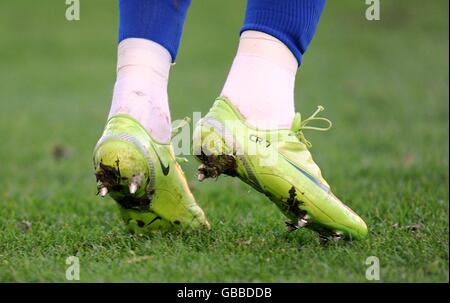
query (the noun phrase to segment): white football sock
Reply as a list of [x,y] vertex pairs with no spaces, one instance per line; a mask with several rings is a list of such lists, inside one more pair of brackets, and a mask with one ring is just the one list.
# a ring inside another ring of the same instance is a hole
[[130,38],[122,41],[118,46],[117,79],[115,84],[111,109],[108,117],[110,117],[116,114],[128,114],[141,123],[147,130],[155,140],[166,143],[170,141],[171,137],[171,123],[167,89],[169,72],[171,64],[171,54],[161,45],[149,40],[136,38]]
[[279,40],[265,33],[254,31],[244,31],[241,36],[238,50],[227,79],[222,91],[221,95],[228,98],[240,111],[251,125],[262,128],[289,128],[295,115],[294,100],[294,90],[295,78],[298,67],[298,62],[288,47]]

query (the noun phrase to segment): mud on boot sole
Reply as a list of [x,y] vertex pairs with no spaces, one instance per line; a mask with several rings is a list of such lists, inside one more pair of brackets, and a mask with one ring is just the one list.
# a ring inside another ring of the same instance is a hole
[[234,177],[238,176],[237,169],[237,163],[234,155],[210,155],[208,156],[203,153],[197,158],[203,163],[198,168],[198,180],[202,181],[207,178],[218,178],[222,174]]
[[94,164],[98,193],[103,197],[108,194],[124,208],[140,210],[141,209],[147,209],[152,199],[154,192],[149,185],[151,180],[149,171],[145,157],[138,148],[131,143],[117,140],[114,140],[105,142],[98,147],[95,153]]

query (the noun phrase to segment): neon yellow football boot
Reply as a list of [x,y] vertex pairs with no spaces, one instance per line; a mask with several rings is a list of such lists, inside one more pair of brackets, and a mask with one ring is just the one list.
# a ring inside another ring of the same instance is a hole
[[[327,119],[315,116],[324,108],[320,107],[311,117],[302,121],[299,113],[297,113],[290,129],[266,130],[257,129],[247,124],[244,118],[237,109],[225,98],[221,97],[217,99],[208,114],[198,121],[194,134],[194,154],[203,163],[199,168],[198,177],[200,181],[209,177],[216,178],[222,173],[232,176],[236,176],[270,198],[290,220],[287,224],[290,231],[302,227],[306,227],[318,232],[322,240],[339,239],[343,238],[352,239],[361,239],[367,236],[367,226],[363,220],[332,193],[329,185],[322,176],[319,168],[314,162],[308,149],[311,145],[304,136],[302,131],[307,129],[320,130],[328,130],[331,126],[331,122]],[[307,126],[309,122],[318,120],[329,123],[328,128],[322,128]]]
[[127,115],[118,114],[110,118],[107,123],[104,131],[94,150],[94,166],[99,194],[104,197],[108,194],[118,203],[122,217],[130,231],[137,233],[144,234],[154,230],[193,229],[202,227],[209,228],[209,224],[202,210],[196,202],[189,188],[182,170],[175,158],[172,145],[160,143],[154,140],[138,121]]

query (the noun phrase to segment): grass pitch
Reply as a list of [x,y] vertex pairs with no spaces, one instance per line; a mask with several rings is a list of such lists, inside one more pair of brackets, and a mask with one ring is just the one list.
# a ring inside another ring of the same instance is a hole
[[[315,234],[307,230],[287,234],[284,224],[285,219],[271,202],[236,179],[221,176],[218,181],[208,180],[201,184],[194,180],[196,164],[193,158],[184,168],[194,193],[214,228],[208,233],[156,235],[149,237],[134,236],[126,233],[113,200],[97,198],[91,156],[93,147],[101,133],[109,107],[115,75],[117,4],[109,1],[81,1],[81,21],[66,22],[64,1],[46,1],[35,2],[0,1],[0,104],[0,198],[0,281],[65,281],[66,258],[74,254],[80,258],[81,281],[176,281],[203,282],[216,281],[365,282],[366,257],[375,256],[380,260],[382,282],[448,282],[449,243],[448,138],[449,133],[448,98],[448,1],[431,1],[425,5],[420,1],[403,0],[382,2],[381,21],[368,22],[364,17],[364,1],[329,1],[312,44],[304,58],[296,86],[297,109],[307,115],[320,103],[326,107],[325,113],[335,124],[329,133],[306,133],[313,144],[312,153],[335,192],[366,220],[371,232],[367,240],[321,246]],[[235,53],[244,10],[244,1],[194,1],[189,13],[178,60],[171,73],[170,95],[173,118],[178,119],[199,110],[205,113],[220,90]]]

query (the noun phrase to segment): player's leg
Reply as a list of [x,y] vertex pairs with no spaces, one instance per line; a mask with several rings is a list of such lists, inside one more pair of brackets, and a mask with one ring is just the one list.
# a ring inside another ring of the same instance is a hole
[[190,0],[183,0],[175,2],[168,0],[120,0],[119,5],[119,39],[117,69],[117,78],[114,88],[113,100],[109,117],[118,114],[128,114],[140,122],[153,137],[161,142],[170,142],[171,128],[167,89],[169,74],[171,63],[175,62],[181,38],[183,26]]
[[238,50],[229,74],[222,91],[221,95],[227,97],[240,111],[249,120],[253,120],[256,126],[260,123],[265,123],[269,116],[278,127],[289,127],[294,117],[294,86],[296,73],[302,61],[302,57],[309,45],[313,37],[321,14],[325,4],[325,0],[288,0],[284,1],[268,0],[248,0],[244,24],[241,29],[241,36]]
[[120,14],[119,29],[119,40],[117,64],[117,78],[114,88],[112,104],[105,129],[94,150],[94,163],[98,189],[101,196],[109,194],[118,202],[123,219],[131,230],[144,233],[150,230],[208,226],[206,218],[191,193],[180,166],[176,161],[171,143],[171,128],[167,89],[170,68],[176,57],[186,14],[191,0],[120,0],[119,5]]
[[[221,173],[237,176],[270,198],[285,214],[291,220],[287,226],[291,229],[306,226],[315,230],[326,236],[361,238],[367,234],[367,227],[360,217],[353,212],[333,195],[319,168],[314,162],[308,149],[311,145],[302,132],[306,129],[326,130],[332,125],[330,121],[316,116],[321,107],[310,118],[302,120],[300,114],[295,114],[294,105],[294,87],[296,73],[302,62],[302,57],[311,42],[326,0],[248,0],[245,22],[242,28],[238,51],[221,94],[208,114],[198,123],[194,137],[194,149],[203,164],[199,169],[199,180],[209,177],[216,177]],[[325,128],[311,127],[306,124],[316,120],[331,124]]]

